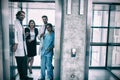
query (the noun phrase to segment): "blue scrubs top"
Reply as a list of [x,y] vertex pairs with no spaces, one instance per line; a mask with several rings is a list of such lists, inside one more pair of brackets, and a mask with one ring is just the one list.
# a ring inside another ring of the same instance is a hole
[[[45,34],[45,36],[43,37],[43,44],[42,44],[41,55],[50,55],[53,54],[53,49],[50,49],[51,48],[54,46],[54,32],[48,33]],[[50,50],[49,50],[50,49]]]

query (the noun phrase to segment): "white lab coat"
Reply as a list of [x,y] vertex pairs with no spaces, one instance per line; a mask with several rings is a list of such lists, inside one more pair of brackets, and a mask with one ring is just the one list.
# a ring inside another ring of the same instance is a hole
[[27,52],[25,39],[23,42],[24,27],[23,29],[23,26],[19,23],[21,22],[17,19],[16,18],[14,28],[15,32],[14,30],[15,43],[17,43],[18,44],[17,49],[15,52],[15,56],[20,57],[25,56],[24,47],[26,52]]

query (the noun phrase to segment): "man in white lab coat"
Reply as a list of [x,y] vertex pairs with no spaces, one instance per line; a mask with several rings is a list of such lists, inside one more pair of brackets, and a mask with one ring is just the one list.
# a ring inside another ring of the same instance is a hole
[[16,15],[16,18],[14,28],[15,32],[14,30],[15,35],[14,33],[15,41],[14,42],[13,51],[15,52],[15,56],[17,64],[18,71],[20,78],[20,80],[32,80],[32,78],[27,77],[27,58],[26,54],[27,50],[26,52],[27,48],[26,50],[25,38],[24,29],[22,25],[22,22],[25,17],[25,12],[23,11],[18,11]]

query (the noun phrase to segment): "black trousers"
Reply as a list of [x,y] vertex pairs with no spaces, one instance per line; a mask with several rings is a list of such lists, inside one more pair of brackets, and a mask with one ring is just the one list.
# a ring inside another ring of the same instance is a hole
[[20,78],[22,80],[26,79],[27,75],[27,56],[22,56],[24,57],[16,57],[17,67]]

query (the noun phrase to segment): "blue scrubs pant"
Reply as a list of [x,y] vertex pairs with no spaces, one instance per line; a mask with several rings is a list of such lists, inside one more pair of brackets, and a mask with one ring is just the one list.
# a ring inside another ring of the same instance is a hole
[[46,77],[45,73],[46,67],[47,69],[47,75],[50,80],[53,80],[53,67],[52,62],[53,54],[49,53],[46,55],[41,55],[41,78],[44,79],[45,79],[45,75]]

